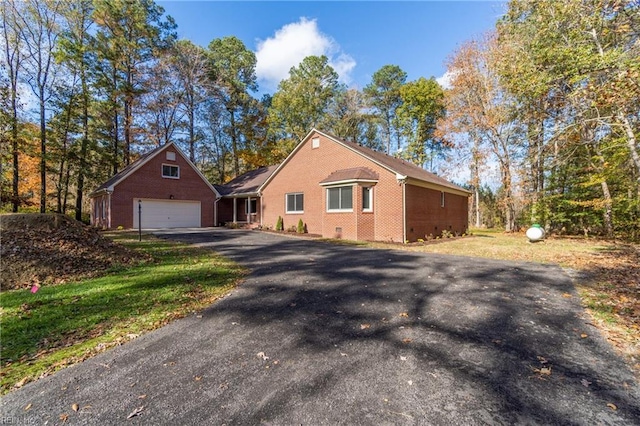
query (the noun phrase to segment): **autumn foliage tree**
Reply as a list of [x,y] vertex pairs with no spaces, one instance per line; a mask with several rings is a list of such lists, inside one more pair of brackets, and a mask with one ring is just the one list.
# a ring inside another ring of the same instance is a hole
[[498,48],[495,37],[488,35],[484,40],[467,43],[458,50],[448,63],[448,72],[452,76],[451,87],[447,92],[445,104],[447,116],[440,124],[439,135],[455,145],[457,150],[464,152],[471,170],[471,183],[476,195],[474,205],[479,206],[478,191],[481,186],[480,173],[481,164],[489,159],[497,163],[501,188],[501,211],[505,220],[505,230],[512,231],[516,229],[516,204],[514,198],[513,171],[519,151],[519,144],[522,134],[521,124],[514,115],[515,102],[502,86],[494,66]]
[[[442,89],[434,78],[418,77],[410,82],[401,66],[388,64],[376,71],[362,90],[344,85],[327,56],[309,56],[293,66],[275,93],[257,98],[256,55],[235,36],[216,39],[203,48],[187,40],[176,41],[176,24],[154,0],[7,0],[2,3],[0,99],[0,135],[2,139],[2,199],[13,212],[37,201],[41,210],[73,211],[81,219],[88,206],[86,194],[153,146],[176,141],[211,181],[220,184],[250,169],[281,162],[313,126],[344,139],[400,157],[468,186],[473,192],[470,220],[477,226],[502,226],[509,232],[539,222],[552,231],[640,239],[640,43],[640,16],[637,0],[510,0],[494,31],[460,46],[447,61],[448,86]],[[33,193],[34,163],[40,188]],[[26,106],[25,88],[32,90],[31,105]]]

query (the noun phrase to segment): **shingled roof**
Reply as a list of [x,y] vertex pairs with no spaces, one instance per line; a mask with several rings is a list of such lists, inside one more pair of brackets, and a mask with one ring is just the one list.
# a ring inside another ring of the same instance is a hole
[[470,191],[450,182],[447,180],[412,163],[405,160],[388,155],[357,144],[339,139],[333,136],[327,135],[333,139],[388,169],[400,175],[449,188],[465,192]]
[[[388,170],[396,174],[398,178],[408,178],[413,179],[453,190],[471,194],[468,190],[450,182],[449,181],[414,164],[402,159],[391,156],[351,142],[345,141],[331,134],[314,129],[312,129],[302,141],[279,167],[283,167],[288,160],[303,144],[312,134],[317,133],[324,136],[379,165]],[[265,182],[266,184],[271,178],[270,176]],[[275,174],[276,170],[271,176]]]
[[215,187],[222,196],[237,196],[253,194],[257,194],[260,188],[276,169],[278,165],[263,167],[250,171],[239,176],[224,185],[215,185]]
[[379,175],[372,170],[366,167],[356,167],[354,168],[344,169],[335,171],[326,178],[321,181],[320,180],[320,184],[327,184],[336,182],[362,180],[363,181],[376,181],[379,179]]

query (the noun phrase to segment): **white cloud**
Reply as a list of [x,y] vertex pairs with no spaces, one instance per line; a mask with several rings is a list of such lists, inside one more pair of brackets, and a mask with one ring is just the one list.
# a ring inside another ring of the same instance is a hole
[[451,83],[454,76],[454,73],[450,71],[446,71],[443,75],[435,79],[444,89],[448,89],[452,88]]
[[347,84],[351,82],[350,74],[356,65],[356,61],[350,56],[342,51],[340,47],[334,39],[320,31],[315,19],[302,18],[297,22],[288,24],[276,31],[274,36],[258,42],[256,54],[257,61],[256,74],[261,85],[270,90],[275,90],[281,80],[288,78],[290,69],[298,65],[305,57],[314,55],[316,56],[327,55],[330,64],[338,74],[340,81]]

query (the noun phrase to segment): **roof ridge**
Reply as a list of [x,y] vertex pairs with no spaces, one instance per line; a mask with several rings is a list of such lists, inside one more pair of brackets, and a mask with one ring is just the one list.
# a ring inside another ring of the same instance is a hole
[[411,178],[461,191],[470,192],[466,189],[434,173],[427,170],[420,166],[401,158],[392,156],[384,152],[377,151],[373,149],[354,142],[344,140],[331,134],[315,129],[317,131],[354,150],[374,162],[378,163],[384,167],[392,171],[402,175],[411,175]]

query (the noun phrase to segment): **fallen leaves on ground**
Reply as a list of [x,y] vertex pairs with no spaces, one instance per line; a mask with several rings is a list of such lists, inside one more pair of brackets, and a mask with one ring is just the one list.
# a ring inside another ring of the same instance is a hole
[[127,417],[127,419],[130,419],[137,416],[141,415],[141,414],[144,410],[144,406],[140,406],[133,410]]
[[[571,267],[580,271],[589,278],[577,280],[583,303],[594,319],[595,324],[620,353],[626,357],[639,376],[640,374],[640,246],[629,244],[618,244],[594,254],[577,256],[569,262]],[[586,337],[584,332],[581,337]]]
[[2,215],[2,242],[0,254],[3,260],[3,268],[0,280],[0,288],[7,290],[21,288],[31,288],[34,293],[41,284],[56,284],[83,278],[94,277],[117,265],[130,265],[143,261],[149,261],[150,257],[118,244],[107,238],[103,237],[97,228],[91,227],[64,215],[18,214],[20,215]]

